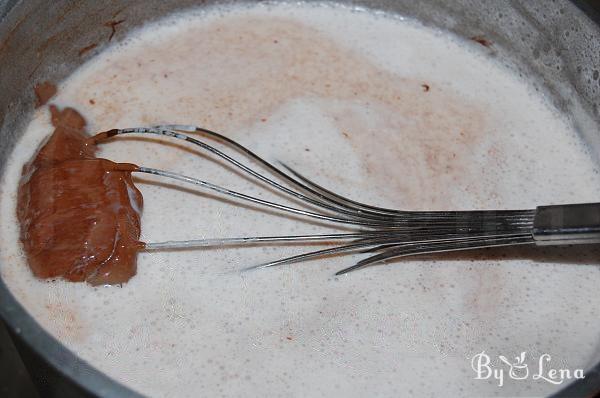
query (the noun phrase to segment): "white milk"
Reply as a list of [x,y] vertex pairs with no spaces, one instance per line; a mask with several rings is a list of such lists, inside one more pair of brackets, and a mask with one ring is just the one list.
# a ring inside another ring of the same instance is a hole
[[[600,283],[596,251],[516,249],[398,261],[338,277],[332,275],[365,255],[331,258],[241,274],[242,268],[306,250],[298,246],[140,253],[138,275],[121,287],[96,287],[60,281],[48,282],[33,278],[18,243],[15,196],[21,168],[52,129],[46,107],[38,109],[9,162],[2,184],[0,240],[1,275],[17,298],[41,325],[71,350],[109,376],[142,393],[154,396],[257,396],[542,395],[561,388],[542,380],[505,380],[502,388],[496,380],[475,380],[470,357],[484,350],[496,361],[499,354],[511,359],[527,350],[527,361],[533,368],[542,353],[551,354],[553,366],[572,369],[589,366],[598,343],[600,297],[594,293]],[[226,9],[185,14],[150,25],[91,60],[60,85],[54,104],[77,107],[88,120],[90,131],[164,123],[195,124],[225,133],[271,160],[283,160],[325,186],[353,198],[378,205],[412,209],[531,208],[543,204],[595,201],[600,197],[598,168],[571,126],[526,83],[492,61],[488,49],[476,43],[462,41],[409,20],[342,8],[295,4]],[[143,238],[146,242],[176,239],[327,232],[331,229],[220,202],[201,192],[159,186],[169,181],[142,176],[137,182],[144,195]],[[147,140],[130,138],[102,144],[101,156],[190,175],[269,199],[284,201],[177,143],[162,145]]]

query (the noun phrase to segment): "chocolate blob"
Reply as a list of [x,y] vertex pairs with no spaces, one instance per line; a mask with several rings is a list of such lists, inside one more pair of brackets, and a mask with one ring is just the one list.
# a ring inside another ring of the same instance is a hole
[[128,281],[136,272],[136,252],[145,245],[139,241],[142,195],[133,183],[131,173],[138,168],[135,164],[117,163],[95,157],[96,146],[85,132],[85,120],[76,110],[69,108],[61,110],[51,105],[52,121],[55,128],[53,133],[42,145],[31,161],[24,165],[18,191],[17,214],[21,229],[20,236],[31,270],[39,278],[62,278],[72,281],[85,281],[93,285],[122,283]]

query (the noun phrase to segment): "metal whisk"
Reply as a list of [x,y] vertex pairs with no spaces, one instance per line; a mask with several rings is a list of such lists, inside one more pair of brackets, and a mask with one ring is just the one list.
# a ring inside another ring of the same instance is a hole
[[[152,174],[192,184],[234,198],[283,212],[354,228],[354,232],[334,234],[242,237],[146,243],[145,250],[252,244],[302,242],[345,242],[333,247],[309,252],[250,267],[263,268],[298,262],[318,257],[355,252],[370,253],[368,257],[336,273],[340,275],[362,267],[394,258],[423,254],[516,245],[552,245],[590,243],[600,243],[600,203],[543,206],[528,210],[426,211],[403,211],[372,206],[346,198],[320,186],[284,164],[278,168],[228,137],[206,129],[187,125],[163,125],[146,128],[114,129],[94,135],[93,140],[99,142],[125,134],[149,134],[170,137],[198,146],[257,180],[301,203],[304,209],[276,203],[228,189],[200,179],[171,172],[147,167],[139,167],[136,172]],[[258,163],[274,177],[284,181],[286,186],[253,169],[231,156],[197,138],[190,136],[191,133],[220,142],[244,157]]]

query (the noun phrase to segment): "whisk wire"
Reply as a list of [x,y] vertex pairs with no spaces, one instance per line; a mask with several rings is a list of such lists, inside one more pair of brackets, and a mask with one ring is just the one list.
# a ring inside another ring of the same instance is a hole
[[[355,231],[348,233],[204,239],[147,243],[146,250],[156,250],[257,244],[316,243],[332,244],[336,242],[350,241],[346,244],[300,254],[251,267],[247,269],[265,268],[308,260],[314,258],[354,252],[376,253],[339,272],[343,274],[373,264],[394,258],[431,253],[533,243],[532,228],[536,210],[427,211],[406,211],[373,206],[353,200],[329,190],[310,180],[286,164],[279,162],[284,171],[237,142],[221,134],[199,127],[183,125],[165,125],[146,128],[113,129],[92,137],[97,142],[124,134],[153,134],[181,140],[199,147],[298,203],[305,209],[285,205],[238,192],[200,179],[168,171],[147,167],[139,167],[136,171],[160,176],[199,186],[239,200],[286,213],[326,222],[351,226]],[[272,174],[294,188],[290,188],[279,183],[220,150],[196,138],[191,137],[185,133],[196,133],[218,141],[257,163]]]

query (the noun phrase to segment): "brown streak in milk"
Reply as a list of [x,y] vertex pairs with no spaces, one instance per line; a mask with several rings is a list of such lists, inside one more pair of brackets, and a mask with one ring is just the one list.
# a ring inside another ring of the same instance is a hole
[[[207,76],[194,83],[202,99],[182,94],[178,100],[181,107],[187,108],[194,117],[190,122],[230,134],[267,118],[283,104],[297,98],[312,97],[324,100],[321,111],[335,120],[341,135],[344,131],[358,152],[373,154],[363,163],[370,179],[386,185],[385,194],[401,206],[411,208],[437,208],[450,206],[441,191],[432,187],[445,186],[459,180],[471,153],[468,149],[477,146],[483,133],[485,109],[449,91],[438,89],[423,93],[422,81],[402,77],[379,67],[364,56],[341,46],[318,31],[299,22],[282,18],[236,17],[226,23],[216,22],[194,30],[197,37],[194,52],[202,55],[206,61],[197,65]],[[125,72],[113,74],[105,84],[106,90],[98,96],[97,104],[103,109],[99,120],[116,120],[125,109],[104,98],[117,94],[133,106],[143,108],[144,99],[132,97],[128,87],[136,77]],[[151,64],[159,59],[172,59],[174,64],[190,53],[174,44],[168,47],[161,46],[160,55],[150,51],[137,65],[156,82],[156,91],[169,90],[167,74],[178,73],[176,67],[166,70],[153,68]],[[158,111],[141,116],[141,123],[173,122]],[[367,115],[360,112],[367,105],[372,113]],[[340,179],[342,175],[333,173],[327,177]],[[402,175],[412,175],[411,181],[403,180]],[[387,137],[381,141],[375,137]]]
[[56,328],[58,331],[58,338],[70,341],[82,341],[89,335],[86,329],[86,324],[79,314],[80,310],[75,304],[67,304],[61,300],[57,300],[53,298],[49,298],[44,306],[44,310],[47,311],[52,322],[58,324]]

